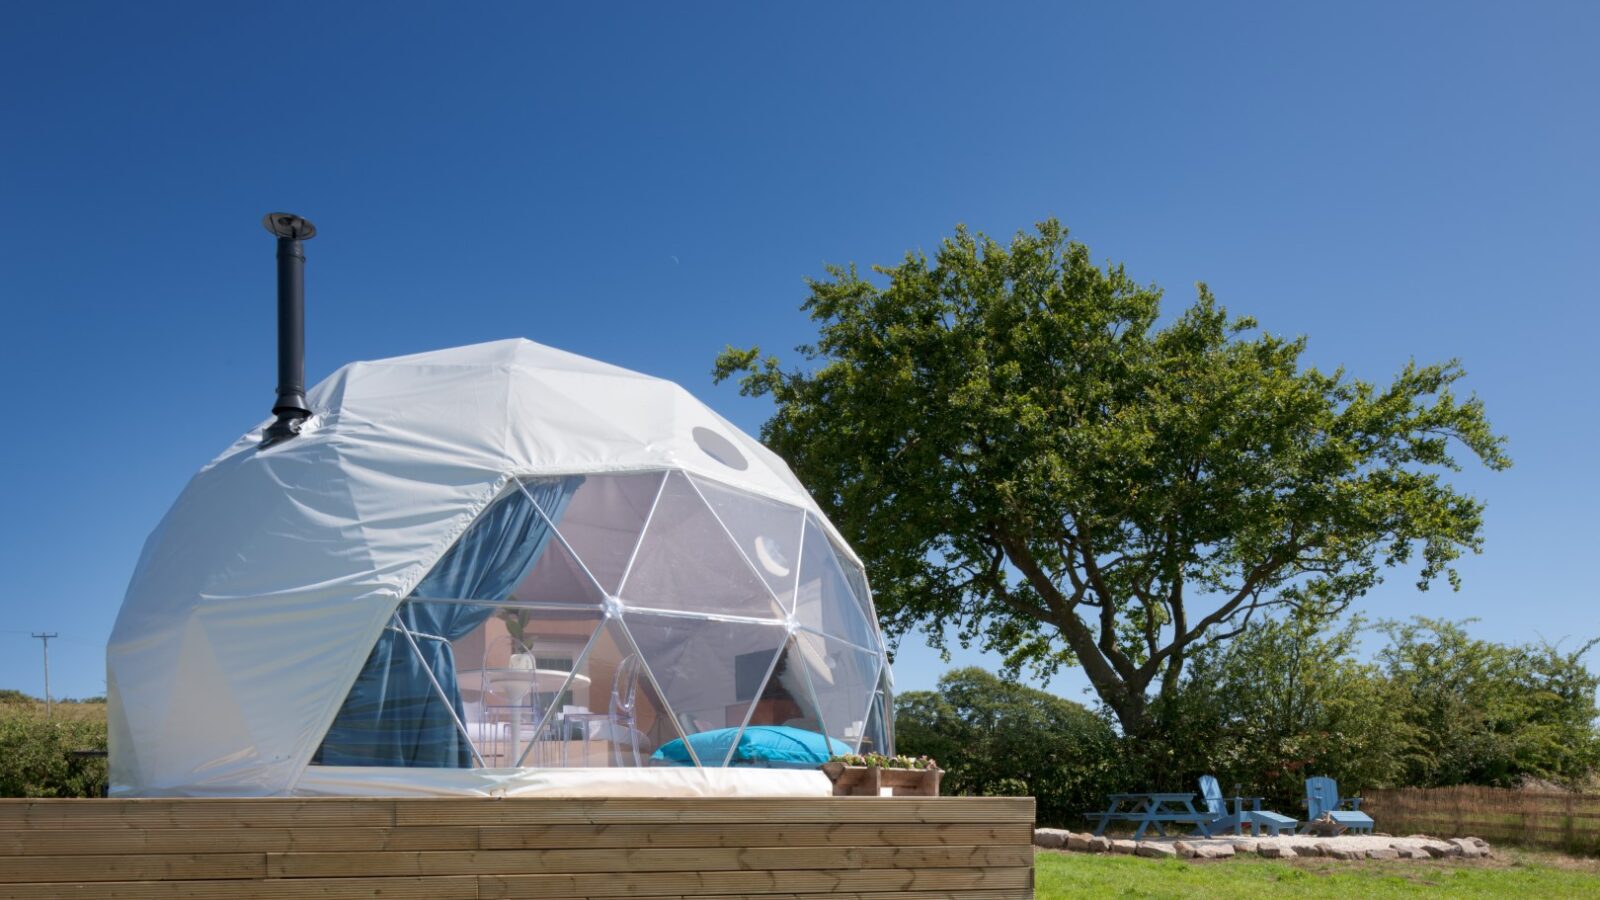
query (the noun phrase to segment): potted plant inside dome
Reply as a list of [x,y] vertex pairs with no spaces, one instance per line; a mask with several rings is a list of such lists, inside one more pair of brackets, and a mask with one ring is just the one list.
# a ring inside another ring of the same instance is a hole
[[884,789],[889,789],[892,796],[938,797],[942,771],[934,760],[926,756],[890,756],[876,753],[839,755],[822,765],[820,769],[832,780],[834,796],[881,796]]

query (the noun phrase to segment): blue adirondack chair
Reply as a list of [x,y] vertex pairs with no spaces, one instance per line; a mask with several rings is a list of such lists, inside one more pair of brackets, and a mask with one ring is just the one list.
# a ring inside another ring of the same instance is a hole
[[[1208,824],[1211,831],[1215,834],[1230,829],[1236,834],[1241,834],[1244,826],[1249,825],[1254,835],[1259,837],[1264,829],[1274,836],[1278,836],[1283,828],[1288,828],[1292,834],[1297,820],[1277,813],[1261,809],[1261,797],[1234,797],[1231,812],[1216,779],[1211,775],[1203,775],[1199,780],[1202,795],[1207,811],[1217,818]],[[1252,809],[1246,810],[1242,807],[1248,800]]]
[[[1336,822],[1357,833],[1371,833],[1375,823],[1369,815],[1359,810],[1362,797],[1343,798],[1339,796],[1337,783],[1331,777],[1318,776],[1306,779],[1308,824],[1320,818],[1326,813]],[[1347,803],[1350,809],[1342,809]]]

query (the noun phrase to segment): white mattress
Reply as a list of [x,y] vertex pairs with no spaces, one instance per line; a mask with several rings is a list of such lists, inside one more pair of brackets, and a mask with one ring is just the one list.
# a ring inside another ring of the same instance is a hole
[[822,771],[748,768],[698,769],[684,767],[642,768],[498,769],[445,769],[309,766],[299,780],[292,793],[299,796],[449,796],[583,798],[633,797],[644,798],[731,797],[827,797],[832,795],[832,784]]

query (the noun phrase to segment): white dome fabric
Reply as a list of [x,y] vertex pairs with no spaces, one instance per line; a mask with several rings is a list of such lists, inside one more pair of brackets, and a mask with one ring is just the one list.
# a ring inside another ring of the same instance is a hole
[[[693,477],[714,507],[716,484],[803,509],[810,528],[818,524],[855,579],[860,565],[782,460],[674,384],[523,340],[510,340],[344,366],[307,395],[314,414],[298,438],[259,450],[264,421],[196,475],[146,542],[107,649],[112,795],[292,795],[377,639],[405,597],[494,499],[531,477],[679,471]],[[881,660],[882,642],[873,622],[868,633],[840,637],[870,646]],[[807,616],[803,601],[784,598],[792,629]],[[886,693],[887,664],[871,685]]]

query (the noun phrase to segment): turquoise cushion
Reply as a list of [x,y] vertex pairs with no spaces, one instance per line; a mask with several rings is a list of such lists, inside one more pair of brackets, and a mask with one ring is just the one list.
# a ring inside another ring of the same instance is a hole
[[851,752],[848,745],[815,732],[788,726],[751,725],[741,735],[738,728],[719,729],[695,734],[688,738],[688,747],[682,739],[668,742],[652,754],[652,759],[678,765],[692,765],[689,746],[704,766],[720,766],[727,757],[730,746],[738,734],[738,742],[731,764],[763,766],[816,766],[828,761],[832,756]]

